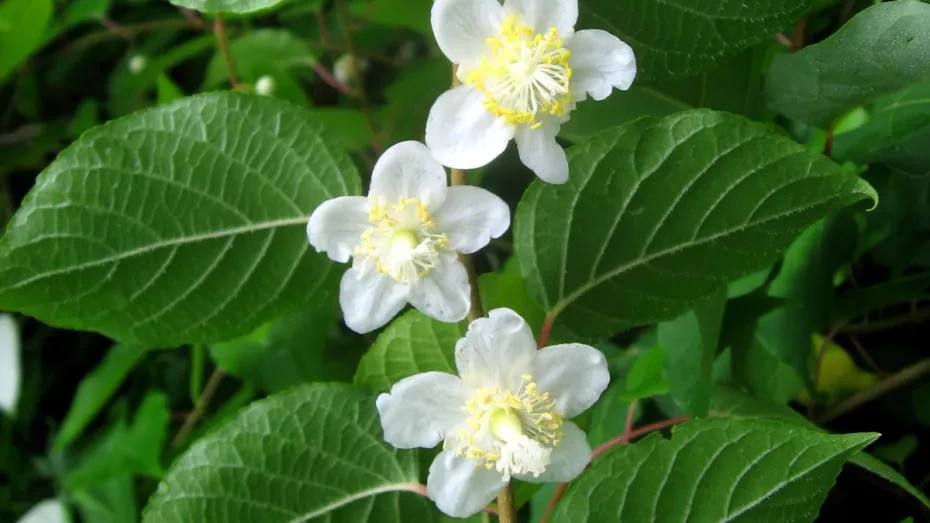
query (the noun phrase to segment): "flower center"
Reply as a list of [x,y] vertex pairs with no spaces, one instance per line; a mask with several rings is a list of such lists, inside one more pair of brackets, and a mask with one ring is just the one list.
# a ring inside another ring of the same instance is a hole
[[544,472],[549,463],[552,450],[561,441],[563,416],[554,411],[556,401],[547,393],[539,393],[531,375],[523,375],[518,392],[502,391],[495,387],[478,389],[475,394],[466,404],[464,409],[471,414],[467,421],[467,427],[458,432],[456,454],[473,460],[478,467],[495,468],[508,480],[512,474],[532,474],[537,477]]
[[417,199],[408,199],[401,197],[397,205],[372,205],[369,210],[369,218],[372,226],[363,232],[360,246],[356,248],[356,255],[368,257],[376,262],[378,271],[406,283],[412,282],[424,276],[439,263],[440,254],[449,247],[445,235],[431,232],[439,226],[430,219],[428,207]]
[[511,124],[526,123],[537,129],[541,124],[538,115],[547,114],[562,116],[571,102],[570,82],[572,71],[568,61],[570,54],[559,37],[555,28],[551,28],[544,34],[534,34],[531,29],[517,22],[516,17],[510,17],[504,21],[500,35],[487,40],[491,50],[482,56],[480,64],[466,75],[466,83],[482,91],[486,96],[484,104],[487,110]]

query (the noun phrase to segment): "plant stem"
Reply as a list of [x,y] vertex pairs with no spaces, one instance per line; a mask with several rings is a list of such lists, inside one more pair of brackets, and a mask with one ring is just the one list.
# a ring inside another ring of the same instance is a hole
[[840,329],[840,333],[851,334],[864,334],[877,332],[905,325],[922,323],[930,318],[930,308],[925,309],[920,309],[907,314],[878,321],[867,323],[862,323],[848,324]]
[[189,382],[189,389],[192,405],[196,405],[199,401],[200,396],[202,392],[203,375],[204,367],[204,345],[196,344],[191,347],[191,366]]
[[832,409],[816,420],[817,424],[821,425],[829,422],[893,390],[904,386],[930,373],[930,359],[924,359],[889,376],[868,388],[853,395],[841,402]]
[[538,341],[538,350],[546,347],[548,343],[551,332],[556,318],[555,314],[549,313],[545,318],[543,324],[541,328],[540,335]]
[[335,9],[341,26],[343,31],[343,35],[350,59],[350,71],[356,85],[357,98],[361,109],[365,116],[373,137],[372,140],[372,146],[376,153],[380,155],[383,150],[380,140],[374,115],[369,104],[367,93],[362,76],[359,69],[358,62],[358,54],[351,35],[351,31],[348,26],[343,4],[343,0],[337,0],[335,3]]
[[502,488],[498,495],[497,501],[499,521],[501,523],[517,523],[512,484],[508,483],[504,488]]
[[619,445],[624,445],[635,439],[655,431],[670,427],[677,424],[691,420],[690,416],[681,416],[648,425],[608,441],[598,447],[592,451],[592,460],[601,454],[613,447]]
[[217,39],[219,48],[224,60],[228,78],[234,89],[239,89],[240,83],[234,67],[233,60],[231,54],[223,17],[221,13],[217,13],[215,18],[214,29]]
[[222,379],[225,375],[218,367],[211,375],[191,413],[187,418],[182,426],[179,430],[172,444],[175,448],[180,447],[193,430],[197,423],[203,416]]

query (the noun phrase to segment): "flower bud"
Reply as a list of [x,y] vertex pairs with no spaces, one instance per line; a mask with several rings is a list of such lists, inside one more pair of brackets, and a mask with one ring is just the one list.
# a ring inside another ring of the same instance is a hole
[[147,64],[147,60],[145,56],[141,55],[134,55],[130,60],[128,65],[129,69],[132,74],[139,74],[146,68]]
[[274,94],[275,84],[274,80],[271,76],[265,75],[259,78],[256,82],[255,87],[256,92],[260,95],[266,96],[270,96]]

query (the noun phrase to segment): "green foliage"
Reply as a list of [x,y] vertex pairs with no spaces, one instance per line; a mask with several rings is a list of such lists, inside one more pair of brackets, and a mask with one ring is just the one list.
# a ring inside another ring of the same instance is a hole
[[104,360],[90,373],[83,378],[72,401],[68,412],[53,444],[56,449],[63,449],[72,443],[86,428],[115,393],[133,369],[150,350],[140,346],[116,344],[107,354]]
[[176,5],[208,13],[228,12],[233,13],[251,13],[267,9],[283,2],[285,0],[169,0]]
[[455,343],[465,334],[465,327],[460,324],[443,323],[429,318],[415,309],[399,317],[385,329],[359,364],[354,380],[355,384],[375,392],[387,392],[395,382],[411,375],[424,372],[435,371],[457,374],[454,358]]
[[693,309],[674,319],[657,325],[659,341],[665,352],[665,370],[668,377],[669,391],[679,405],[690,414],[697,417],[706,417],[709,408],[712,389],[712,374],[726,303],[726,291],[721,289],[698,303]]
[[35,51],[44,43],[45,29],[52,15],[54,6],[52,0],[3,0],[0,4],[0,83]]
[[883,95],[906,87],[930,76],[930,63],[925,59],[930,50],[930,34],[925,30],[930,22],[930,5],[912,0],[898,0],[879,4],[860,13],[835,34],[823,42],[809,47],[797,53],[781,55],[775,59],[766,77],[766,91],[771,106],[795,120],[824,127],[850,109],[872,101]]
[[[877,438],[876,434],[829,435],[778,421],[704,420],[674,427],[670,441],[654,435],[639,443],[615,448],[594,461],[590,471],[572,485],[553,517],[554,522],[576,522],[603,521],[612,514],[625,520],[644,521],[684,520],[750,522],[774,517],[781,521],[813,521],[823,500],[845,461]],[[621,477],[614,477],[613,470],[626,471]]]
[[[188,341],[211,342],[242,335],[286,310],[329,297],[336,270],[323,256],[311,254],[303,239],[306,217],[324,198],[359,192],[357,176],[347,157],[333,150],[312,117],[283,102],[237,94],[216,94],[190,98],[119,120],[84,135],[46,170],[0,244],[0,304],[59,325],[100,331],[124,342],[166,346]],[[69,249],[49,257],[47,245],[60,237]],[[309,157],[308,143],[329,154]],[[306,274],[315,274],[313,283],[295,283]],[[163,146],[172,150],[172,155],[156,154]],[[92,180],[80,176],[89,170],[97,174]],[[117,191],[100,193],[101,184]],[[250,296],[262,295],[258,303]]]
[[930,81],[923,81],[877,99],[870,107],[868,121],[854,130],[837,135],[834,140],[833,155],[839,159],[850,160],[860,163],[881,163],[890,165],[907,174],[916,175],[930,175],[930,153],[925,145],[930,142]]
[[373,399],[348,385],[316,384],[296,388],[288,392],[254,403],[235,418],[196,443],[174,463],[144,513],[143,523],[174,522],[180,520],[190,523],[218,521],[280,523],[311,520],[319,516],[333,522],[366,521],[369,514],[378,514],[378,520],[386,523],[406,521],[437,521],[435,510],[422,498],[409,492],[418,484],[416,454],[393,449],[383,441]]
[[657,0],[630,0],[623,2],[608,0],[581,0],[579,7],[579,29],[600,28],[618,36],[632,46],[637,56],[638,79],[645,83],[654,83],[698,74],[758,43],[770,39],[773,34],[802,16],[808,7],[809,0],[758,0],[751,2],[727,0],[711,3],[694,0],[680,0],[674,3]]
[[755,271],[774,260],[799,232],[829,212],[876,195],[870,186],[824,158],[815,155],[763,126],[732,115],[696,110],[657,120],[643,119],[604,133],[569,150],[570,181],[562,187],[536,181],[524,195],[515,218],[515,249],[532,294],[542,306],[575,332],[593,337],[607,335],[635,325],[671,319],[726,282]]

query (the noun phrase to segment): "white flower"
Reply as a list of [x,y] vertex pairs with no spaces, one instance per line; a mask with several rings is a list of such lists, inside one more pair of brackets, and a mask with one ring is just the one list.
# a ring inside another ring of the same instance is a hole
[[504,0],[503,6],[496,0],[435,0],[432,10],[432,28],[441,50],[452,62],[459,64],[458,77],[464,84],[441,95],[432,108],[427,122],[426,143],[440,162],[452,168],[471,169],[486,165],[504,151],[511,138],[516,140],[521,161],[548,183],[564,183],[568,177],[568,166],[565,154],[554,138],[576,103],[590,95],[595,100],[604,100],[615,88],[627,90],[635,79],[636,67],[632,49],[616,37],[602,30],[573,31],[578,14],[578,0]]
[[260,95],[267,96],[273,95],[275,88],[275,82],[273,77],[266,75],[264,75],[257,79],[255,86],[256,93]]
[[340,289],[340,301],[347,326],[357,332],[369,332],[384,325],[408,303],[432,318],[446,322],[457,322],[465,318],[470,306],[470,289],[466,271],[456,255],[473,253],[504,233],[510,225],[510,212],[506,203],[486,190],[471,186],[448,187],[446,172],[423,144],[411,141],[394,145],[381,156],[374,168],[368,197],[347,196],[326,201],[313,212],[307,227],[309,241],[318,252],[325,251],[333,261],[344,262],[353,257],[353,266],[343,276]]
[[495,309],[469,326],[466,336],[458,341],[455,350],[456,365],[461,378],[441,372],[427,372],[406,378],[394,384],[389,394],[381,394],[377,400],[385,441],[398,448],[432,447],[444,440],[443,450],[431,465],[427,485],[427,494],[445,514],[456,517],[466,517],[481,510],[511,478],[534,482],[566,482],[576,477],[589,464],[591,450],[582,431],[566,418],[574,417],[593,405],[608,385],[609,375],[604,356],[594,348],[578,344],[557,345],[537,351],[531,330],[520,316],[508,309]]
[[21,382],[21,346],[18,326],[14,317],[8,314],[0,314],[0,410],[12,416],[15,413],[20,394]]

